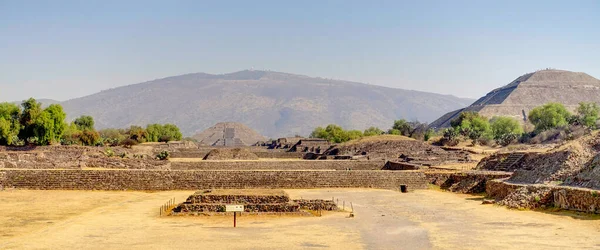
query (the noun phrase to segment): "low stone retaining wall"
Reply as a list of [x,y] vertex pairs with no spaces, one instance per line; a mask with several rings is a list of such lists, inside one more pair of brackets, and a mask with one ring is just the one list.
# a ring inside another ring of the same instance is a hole
[[294,171],[179,171],[157,170],[18,170],[0,170],[0,186],[30,189],[98,190],[187,190],[210,189],[236,189],[259,188],[269,189],[276,188],[285,189],[308,188],[377,188],[398,190],[401,185],[406,185],[409,190],[416,189],[427,189],[427,184],[424,173],[417,171],[321,171],[316,170]]
[[502,205],[506,205],[513,208],[527,208],[531,209],[536,208],[553,206],[568,210],[595,213],[600,213],[600,190],[563,186],[553,186],[538,184],[519,184],[506,182],[506,179],[488,181],[486,187],[486,192],[488,196],[495,199]]
[[305,153],[301,152],[285,152],[269,151],[267,152],[253,152],[260,158],[265,158],[284,159],[302,159]]
[[382,170],[384,163],[383,161],[363,161],[341,160],[299,160],[297,161],[209,161],[187,162],[171,162],[171,170],[349,170]]
[[443,189],[460,193],[482,193],[486,191],[486,183],[491,180],[509,177],[513,174],[509,172],[487,171],[472,171],[450,172],[435,171],[437,172],[425,172],[429,183],[439,186]]

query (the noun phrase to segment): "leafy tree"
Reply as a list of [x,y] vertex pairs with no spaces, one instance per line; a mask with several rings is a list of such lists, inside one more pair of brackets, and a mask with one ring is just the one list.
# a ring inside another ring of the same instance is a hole
[[14,145],[19,141],[18,137],[21,127],[19,120],[21,115],[20,107],[12,103],[8,103],[0,103],[0,143],[7,145]]
[[158,141],[165,141],[163,142],[174,141],[178,141],[182,139],[182,134],[177,126],[173,124],[165,124],[162,131],[161,136]]
[[494,117],[491,121],[491,126],[493,138],[497,143],[503,146],[507,146],[508,145],[520,137],[524,132],[522,125],[515,119],[508,117]]
[[319,138],[326,139],[327,137],[327,133],[323,127],[316,127],[311,133],[309,137],[312,138]]
[[35,124],[38,118],[43,112],[41,103],[37,102],[35,99],[31,98],[21,104],[23,108],[22,114],[20,118],[20,124],[22,129],[20,133],[19,137],[26,140],[31,137],[35,136],[34,128],[35,130]]
[[391,135],[401,135],[401,134],[400,130],[396,129],[389,129],[387,133]]
[[596,103],[589,103],[581,102],[578,107],[576,111],[577,111],[577,114],[576,119],[578,123],[585,126],[589,128],[595,129],[596,127],[596,122],[599,118],[600,108]]
[[53,122],[52,142],[54,142],[58,141],[61,137],[67,125],[65,122],[66,117],[66,113],[63,110],[62,106],[57,104],[51,104],[43,111],[48,113]]
[[31,125],[33,132],[34,137],[38,139],[36,144],[41,145],[46,145],[50,144],[58,139],[55,133],[55,127],[54,120],[50,112],[44,110],[40,115],[36,117],[33,124]]
[[347,140],[357,139],[363,136],[362,131],[356,130],[345,131],[342,127],[334,124],[330,124],[325,128],[319,127],[315,128],[311,134],[311,138],[320,138],[325,139],[331,142],[339,143],[349,141]]
[[529,120],[535,127],[535,131],[539,132],[554,128],[566,126],[571,115],[562,104],[558,103],[549,103],[542,106],[537,107],[530,111],[528,116]]
[[179,129],[176,125],[170,124],[161,125],[159,124],[149,124],[146,129],[146,137],[147,141],[152,142],[166,142],[174,140],[181,140],[182,135]]
[[78,130],[95,130],[94,127],[95,123],[93,117],[84,115],[77,118],[74,120],[74,124],[80,129]]
[[345,131],[345,135],[346,134],[343,141],[341,142],[352,140],[358,139],[362,137],[363,137],[363,132],[359,130],[348,130],[350,131]]
[[409,136],[410,136],[411,132],[412,132],[413,128],[410,123],[403,119],[399,119],[401,120],[395,120],[392,129],[394,130],[398,130],[400,133],[400,135]]
[[473,140],[473,144],[476,144],[479,138],[492,132],[488,120],[484,117],[475,112],[462,112],[457,119],[451,121],[451,126],[455,129],[461,134]]
[[133,125],[127,130],[128,138],[136,141],[139,143],[147,142],[146,141],[146,136],[147,136],[146,132],[143,127]]
[[376,127],[371,127],[367,129],[366,129],[363,134],[365,136],[371,136],[380,135],[384,133],[382,130]]
[[158,142],[160,137],[161,137],[163,128],[162,125],[158,124],[149,124],[146,128],[146,140],[149,142]]

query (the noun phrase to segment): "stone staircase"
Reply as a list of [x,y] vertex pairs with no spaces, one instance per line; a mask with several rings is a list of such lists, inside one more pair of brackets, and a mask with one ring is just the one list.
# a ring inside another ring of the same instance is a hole
[[507,171],[513,166],[521,160],[525,155],[525,153],[512,153],[503,161],[498,163],[495,168],[495,170],[500,171]]

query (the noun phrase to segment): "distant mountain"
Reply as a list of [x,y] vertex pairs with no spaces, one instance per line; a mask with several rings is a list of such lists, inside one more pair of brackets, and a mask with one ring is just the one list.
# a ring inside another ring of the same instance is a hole
[[198,73],[175,76],[107,90],[88,96],[70,100],[62,103],[70,119],[84,114],[94,116],[97,128],[116,127],[126,127],[134,124],[144,126],[149,123],[173,123],[179,126],[185,135],[191,135],[207,128],[220,121],[240,122],[269,137],[308,135],[314,127],[334,123],[350,129],[364,129],[370,126],[389,128],[395,119],[404,118],[409,120],[430,121],[449,111],[465,107],[473,101],[452,96],[416,91],[390,88],[353,82],[310,77],[285,73],[265,71],[246,71],[217,75]]

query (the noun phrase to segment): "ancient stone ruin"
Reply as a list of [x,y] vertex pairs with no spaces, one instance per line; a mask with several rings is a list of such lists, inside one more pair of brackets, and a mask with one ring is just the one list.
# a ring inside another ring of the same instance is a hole
[[238,147],[254,145],[259,142],[267,139],[257,132],[243,124],[235,122],[221,122],[193,136],[196,139],[202,144],[210,146],[231,147]]
[[172,215],[205,215],[224,214],[226,211],[226,205],[244,205],[244,213],[261,214],[273,213],[284,214],[294,214],[311,215],[304,210],[321,210],[334,211],[338,209],[333,201],[317,200],[290,200],[289,195],[282,190],[252,189],[250,190],[205,190],[196,192],[188,197],[186,201],[176,206],[172,211]]
[[478,100],[468,107],[450,112],[444,115],[430,124],[430,128],[441,128],[450,126],[450,121],[458,117],[461,112],[470,111],[477,112],[482,115],[489,118],[496,116],[505,116],[512,117],[523,122],[527,122],[527,115],[531,109],[545,104],[551,102],[556,102],[564,104],[571,112],[577,107],[580,102],[589,102],[600,103],[600,80],[597,79],[585,73],[551,69],[526,74],[519,77],[507,85],[494,90]]

